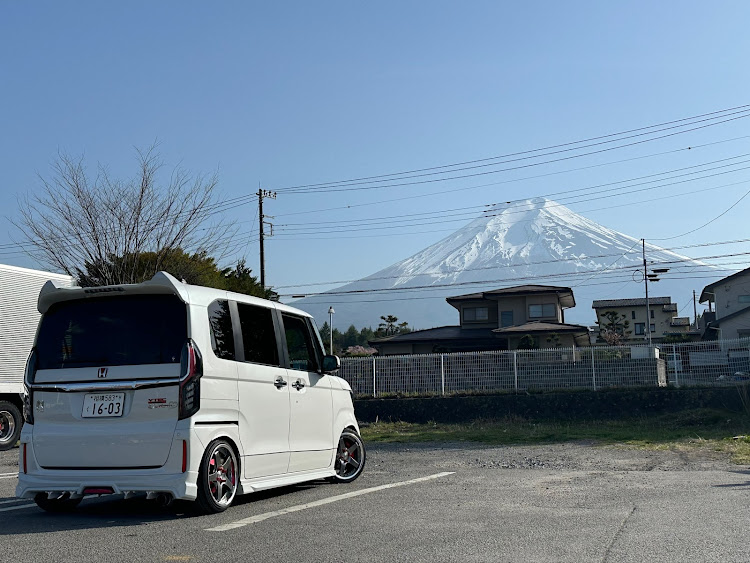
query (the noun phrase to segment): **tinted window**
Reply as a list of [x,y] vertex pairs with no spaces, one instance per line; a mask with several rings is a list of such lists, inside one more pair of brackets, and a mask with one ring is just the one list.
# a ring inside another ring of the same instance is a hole
[[314,347],[313,346],[309,329],[307,324],[303,318],[296,317],[287,315],[283,315],[285,333],[291,368],[304,371],[318,371],[318,365]]
[[213,350],[216,356],[223,359],[235,360],[235,353],[234,336],[229,306],[229,302],[225,300],[216,300],[208,306],[208,314],[211,331],[211,342]]
[[272,310],[262,307],[238,303],[238,309],[242,333],[245,361],[271,365],[279,365],[278,351],[273,321]]
[[556,316],[556,308],[555,304],[543,304],[541,305],[529,305],[529,317],[532,318],[548,317],[552,317]]
[[501,327],[506,327],[513,326],[513,311],[502,311],[501,314]]
[[37,343],[39,369],[57,369],[75,367],[179,363],[182,348],[187,338],[187,306],[174,296],[166,295],[136,295],[128,296],[97,298],[56,303],[42,316]]

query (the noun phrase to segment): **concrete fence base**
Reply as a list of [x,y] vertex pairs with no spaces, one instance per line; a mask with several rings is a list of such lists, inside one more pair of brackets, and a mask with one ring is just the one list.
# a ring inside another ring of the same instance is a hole
[[505,394],[417,398],[357,399],[354,402],[356,416],[360,422],[399,421],[418,423],[434,422],[453,423],[484,419],[499,419],[507,417],[520,417],[531,420],[593,420],[626,418],[649,415],[655,415],[698,408],[716,408],[745,412],[740,394],[741,387],[732,386],[720,388],[673,389],[669,388],[639,389],[628,389],[535,394]]

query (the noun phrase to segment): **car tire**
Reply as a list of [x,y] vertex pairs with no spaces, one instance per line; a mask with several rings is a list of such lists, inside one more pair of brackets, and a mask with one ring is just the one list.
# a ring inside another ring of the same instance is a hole
[[211,442],[204,453],[199,469],[197,486],[198,490],[196,502],[201,512],[206,513],[219,513],[227,509],[232,503],[236,495],[239,485],[239,467],[237,455],[232,445],[224,439],[218,439]]
[[8,401],[0,401],[0,451],[9,450],[15,446],[20,436],[23,420],[20,409],[14,404]]
[[75,498],[70,498],[70,493],[63,493],[60,497],[54,498],[49,498],[47,493],[39,493],[35,495],[34,500],[37,505],[44,510],[51,513],[63,513],[73,511],[80,503],[83,497]]
[[350,483],[357,479],[361,474],[364,468],[366,460],[366,452],[364,444],[361,438],[357,432],[351,428],[347,428],[342,432],[337,449],[334,467],[336,475],[330,480],[335,483]]

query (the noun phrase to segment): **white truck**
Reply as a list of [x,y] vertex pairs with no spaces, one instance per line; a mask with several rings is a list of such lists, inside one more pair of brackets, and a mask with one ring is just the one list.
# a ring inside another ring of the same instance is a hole
[[74,279],[70,276],[0,264],[0,451],[14,447],[19,437],[23,423],[22,405],[23,383],[26,360],[31,350],[39,321],[40,315],[37,309],[37,301],[41,289],[47,280],[54,280],[59,284],[70,286],[75,285]]

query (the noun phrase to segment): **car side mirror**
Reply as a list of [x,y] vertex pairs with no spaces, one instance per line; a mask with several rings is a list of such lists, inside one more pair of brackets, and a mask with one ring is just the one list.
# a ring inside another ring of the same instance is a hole
[[326,355],[323,357],[322,368],[322,372],[325,374],[329,374],[336,370],[340,369],[340,360],[338,356],[334,355]]

